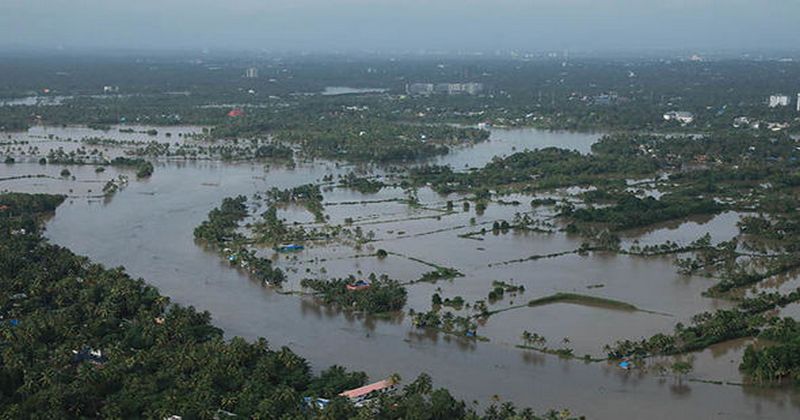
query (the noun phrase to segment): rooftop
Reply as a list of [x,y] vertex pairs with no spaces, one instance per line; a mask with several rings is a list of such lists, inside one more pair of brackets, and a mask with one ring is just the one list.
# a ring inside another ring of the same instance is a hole
[[352,399],[367,395],[373,392],[382,390],[394,386],[393,382],[386,380],[381,381],[358,388],[346,391],[341,393],[340,396],[346,397]]

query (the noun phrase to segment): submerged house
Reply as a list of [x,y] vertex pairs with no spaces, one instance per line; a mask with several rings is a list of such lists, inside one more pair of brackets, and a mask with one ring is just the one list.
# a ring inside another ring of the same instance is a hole
[[364,280],[358,280],[352,283],[351,283],[346,286],[347,290],[351,291],[355,291],[362,290],[369,288],[371,285],[368,281]]
[[391,393],[395,391],[397,387],[396,382],[387,379],[378,382],[354,389],[343,392],[338,395],[349,399],[352,403],[358,407],[362,406],[368,401],[381,395]]
[[291,252],[300,251],[304,249],[304,245],[294,244],[283,244],[285,245],[280,245],[276,248],[278,252]]

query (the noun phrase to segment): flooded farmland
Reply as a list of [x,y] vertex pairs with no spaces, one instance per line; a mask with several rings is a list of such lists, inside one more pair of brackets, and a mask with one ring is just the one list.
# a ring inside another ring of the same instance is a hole
[[[419,206],[407,206],[402,188],[386,188],[375,194],[364,194],[338,187],[323,191],[327,224],[342,224],[347,219],[374,238],[360,249],[342,241],[312,243],[299,253],[281,254],[263,248],[287,274],[286,291],[299,291],[301,278],[330,278],[377,273],[408,283],[435,267],[455,268],[464,276],[432,283],[409,284],[406,311],[428,311],[433,293],[449,298],[459,296],[469,303],[486,300],[495,280],[524,287],[524,291],[488,303],[489,309],[497,311],[476,331],[486,342],[416,329],[406,314],[376,319],[323,306],[310,297],[286,295],[255,282],[194,241],[192,231],[224,197],[241,194],[251,196],[274,187],[283,188],[319,182],[327,175],[343,175],[352,168],[325,161],[299,163],[296,167],[206,160],[157,160],[152,178],[137,181],[130,170],[112,167],[100,173],[91,165],[41,165],[31,158],[14,164],[0,164],[0,190],[66,193],[70,197],[47,225],[47,238],[108,266],[124,266],[131,274],[145,279],[174,301],[208,311],[229,336],[266,337],[274,348],[285,344],[320,367],[336,363],[380,378],[397,371],[404,379],[425,372],[463,399],[485,403],[495,396],[518,404],[544,408],[566,408],[593,418],[645,417],[662,418],[789,418],[800,412],[800,395],[797,391],[744,386],[736,364],[744,344],[727,342],[696,354],[695,371],[678,386],[673,378],[650,371],[626,371],[606,362],[590,362],[517,348],[523,331],[536,331],[555,347],[567,346],[579,357],[602,358],[604,345],[626,338],[635,339],[670,330],[696,313],[729,306],[727,301],[701,297],[714,279],[680,275],[670,258],[576,252],[582,241],[559,230],[494,232],[491,225],[496,220],[512,220],[518,212],[552,221],[553,210],[529,206],[530,197],[518,197],[519,204],[490,203],[480,214],[473,208],[463,210],[457,194],[445,198],[426,188],[418,192]],[[495,156],[527,148],[560,146],[586,152],[599,135],[544,131],[495,129],[489,141],[445,155],[438,162],[459,168],[480,166]],[[627,232],[623,241],[654,245],[669,240],[686,244],[708,232],[716,242],[735,236],[738,213],[729,213],[657,225],[645,230]],[[25,134],[12,134],[10,139],[37,142],[40,149],[80,145],[72,140],[104,134],[87,128],[36,128]],[[515,306],[559,292],[581,293],[627,303],[635,310],[565,302],[533,307]],[[304,226],[314,226],[314,217],[301,206],[281,209],[281,217]],[[126,174],[131,180],[109,200],[98,196],[105,182]],[[179,139],[160,133],[198,133],[201,127],[159,129],[158,141],[173,142]],[[121,140],[149,140],[144,126],[129,134],[111,130]],[[374,258],[376,248],[389,252],[385,259]],[[447,211],[448,200],[455,201],[454,211]],[[70,176],[61,176],[62,168],[69,168]],[[120,152],[109,146],[108,156]]]

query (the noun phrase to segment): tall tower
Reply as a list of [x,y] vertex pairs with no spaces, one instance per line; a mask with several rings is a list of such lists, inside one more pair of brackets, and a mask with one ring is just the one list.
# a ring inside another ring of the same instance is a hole
[[800,112],[800,93],[798,93],[797,96],[797,100],[796,109],[799,114]]

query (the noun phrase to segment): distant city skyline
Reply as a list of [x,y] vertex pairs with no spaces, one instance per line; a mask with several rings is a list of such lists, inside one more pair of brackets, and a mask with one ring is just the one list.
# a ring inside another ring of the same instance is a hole
[[282,51],[350,51],[357,50],[396,51],[400,50],[489,51],[500,49],[593,51],[670,50],[795,50],[800,36],[800,2],[792,0],[665,0],[661,1],[611,0],[442,0],[436,1],[410,0],[170,0],[166,1],[72,0],[4,0],[0,5],[0,47],[166,49],[209,48],[226,50],[259,49]]

